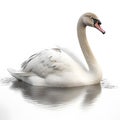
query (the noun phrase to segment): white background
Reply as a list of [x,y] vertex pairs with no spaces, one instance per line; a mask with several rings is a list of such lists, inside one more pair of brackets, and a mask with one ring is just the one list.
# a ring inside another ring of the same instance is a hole
[[[0,78],[10,77],[9,73],[7,72],[7,68],[11,67],[15,68],[19,68],[21,63],[30,56],[30,55],[43,49],[53,47],[57,45],[68,48],[75,54],[83,61],[83,57],[80,50],[77,38],[76,29],[77,22],[79,18],[83,13],[88,12],[93,12],[98,16],[102,23],[102,27],[106,32],[105,36],[97,30],[93,28],[87,28],[87,34],[89,42],[93,51],[103,70],[103,78],[107,79],[108,82],[112,82],[115,84],[120,83],[120,72],[119,68],[120,64],[120,41],[120,5],[118,0],[69,0],[0,0]],[[56,119],[63,119],[67,118],[70,120],[76,119],[76,120],[81,118],[85,120],[90,118],[95,119],[100,119],[107,120],[105,119],[115,120],[119,119],[119,91],[120,90],[116,89],[117,93],[112,89],[104,89],[99,99],[97,99],[93,105],[93,107],[89,109],[91,105],[86,109],[80,109],[80,100],[84,98],[84,93],[87,94],[83,90],[81,98],[80,97],[67,107],[61,110],[56,110],[44,109],[43,107],[35,106],[31,104],[25,100],[23,101],[22,95],[24,90],[14,89],[13,91],[0,86],[0,116],[2,112],[4,117],[13,116],[14,120],[19,119],[35,119],[39,118]],[[30,91],[34,97],[34,92]],[[112,100],[110,99],[112,95]]]
[[104,36],[100,32],[93,28],[87,28],[87,34],[89,42],[93,51],[103,70],[104,78],[110,81],[114,81],[118,83],[120,78],[119,76],[120,56],[119,58],[120,47],[119,43],[120,37],[120,16],[119,12],[120,10],[119,1],[111,0],[110,1],[100,0],[96,1],[96,0],[48,0],[1,0],[0,3],[0,76],[3,77],[9,76],[9,75],[6,69],[9,67],[18,68],[22,62],[26,59],[32,54],[41,50],[45,48],[49,48],[58,45],[62,47],[66,47],[72,51],[82,59],[81,54],[78,43],[77,36],[76,28],[77,22],[79,18],[83,13],[88,12],[92,12],[96,14],[102,22],[102,26],[106,33]]

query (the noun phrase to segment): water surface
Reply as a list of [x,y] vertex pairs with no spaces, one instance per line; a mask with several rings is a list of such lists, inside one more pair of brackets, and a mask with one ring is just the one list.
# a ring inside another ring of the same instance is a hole
[[31,86],[27,84],[10,77],[11,78],[1,78],[0,83],[0,120],[27,120],[25,119],[33,120],[37,120],[41,119],[46,120],[67,120],[65,119],[72,120],[91,120],[89,119],[96,120],[120,120],[120,98],[119,87],[112,85],[109,84],[104,80],[101,84],[89,86],[80,87],[72,88],[59,88],[39,87]]

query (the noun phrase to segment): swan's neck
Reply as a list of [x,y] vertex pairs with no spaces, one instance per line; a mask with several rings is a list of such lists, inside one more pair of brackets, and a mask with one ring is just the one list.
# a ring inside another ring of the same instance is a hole
[[82,24],[83,23],[79,20],[77,28],[79,42],[83,53],[89,68],[89,72],[91,72],[97,75],[99,75],[99,77],[102,76],[102,73],[100,68],[91,50],[88,43],[86,35],[86,25]]

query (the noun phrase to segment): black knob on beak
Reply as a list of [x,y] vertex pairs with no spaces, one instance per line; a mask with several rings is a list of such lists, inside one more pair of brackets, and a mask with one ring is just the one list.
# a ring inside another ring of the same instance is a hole
[[101,25],[101,21],[97,19],[93,18],[94,22],[94,24],[98,23],[98,25]]

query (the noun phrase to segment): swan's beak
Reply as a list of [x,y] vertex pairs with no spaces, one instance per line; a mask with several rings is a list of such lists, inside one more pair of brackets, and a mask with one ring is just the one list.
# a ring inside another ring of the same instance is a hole
[[104,34],[105,34],[105,31],[103,30],[98,22],[95,23],[95,28],[96,28]]

